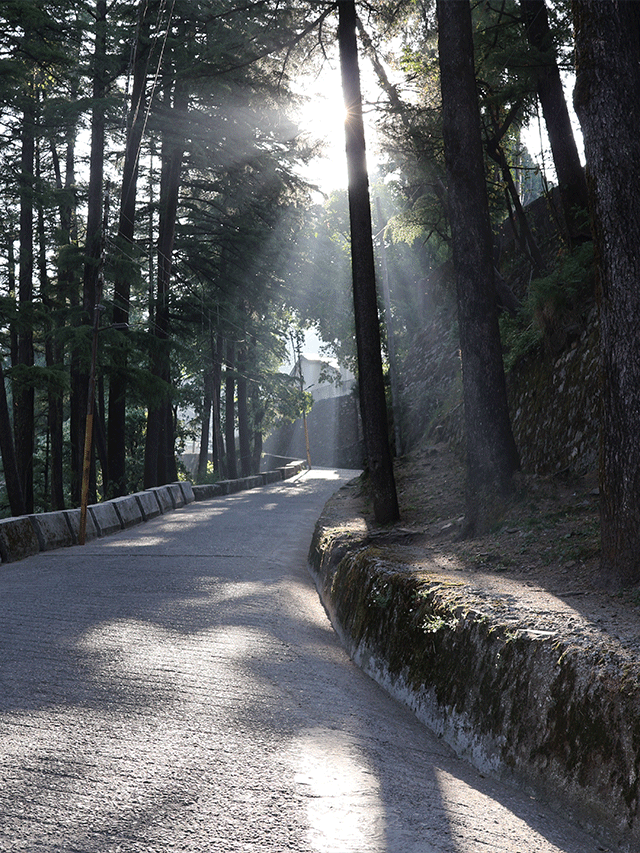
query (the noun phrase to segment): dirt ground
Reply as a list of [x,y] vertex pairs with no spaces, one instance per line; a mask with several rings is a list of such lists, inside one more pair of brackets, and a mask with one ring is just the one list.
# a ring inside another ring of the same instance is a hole
[[599,542],[598,486],[595,477],[579,478],[518,475],[515,494],[498,528],[481,538],[463,540],[459,537],[464,509],[464,474],[462,462],[443,444],[426,447],[396,463],[396,479],[402,520],[391,528],[376,529],[367,512],[361,487],[353,487],[352,496],[366,517],[369,542],[376,541],[384,550],[384,559],[398,562],[424,576],[426,583],[445,583],[451,590],[455,603],[481,610],[504,623],[532,632],[552,635],[572,645],[614,656],[621,662],[638,664],[640,657],[640,589],[611,594],[598,588]]

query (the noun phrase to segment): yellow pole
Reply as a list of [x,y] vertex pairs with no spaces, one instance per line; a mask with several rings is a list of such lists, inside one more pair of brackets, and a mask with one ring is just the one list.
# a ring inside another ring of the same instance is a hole
[[80,525],[78,539],[79,545],[84,545],[86,540],[86,533],[87,511],[91,463],[93,431],[93,421],[95,390],[95,379],[97,355],[97,347],[100,312],[104,309],[98,303],[94,308],[94,316],[91,365],[89,380],[85,429],[81,494],[81,506]]

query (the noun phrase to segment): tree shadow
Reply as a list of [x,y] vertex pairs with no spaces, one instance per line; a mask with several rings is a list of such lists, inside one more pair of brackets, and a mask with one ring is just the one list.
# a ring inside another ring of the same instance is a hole
[[299,851],[422,853],[482,849],[509,850],[530,831],[537,833],[535,850],[589,853],[597,847],[569,842],[569,829],[539,814],[537,804],[478,775],[351,663],[337,642],[306,571],[307,548],[315,519],[340,479],[315,483],[312,478],[298,485],[272,487],[188,507],[143,526],[81,548],[45,553],[4,568],[0,579],[0,728],[3,738],[0,840],[6,839],[13,850],[81,851],[150,850]]

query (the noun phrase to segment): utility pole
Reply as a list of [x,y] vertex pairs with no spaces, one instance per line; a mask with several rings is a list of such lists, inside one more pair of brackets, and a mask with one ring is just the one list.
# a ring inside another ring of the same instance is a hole
[[[301,392],[304,392],[304,378],[302,370],[300,343],[300,333],[298,333],[295,340],[292,333],[292,345],[294,353],[297,358],[298,369],[300,388]],[[308,470],[311,470],[310,446],[309,437],[307,417],[303,399],[302,408],[302,414],[305,439],[305,444]]]

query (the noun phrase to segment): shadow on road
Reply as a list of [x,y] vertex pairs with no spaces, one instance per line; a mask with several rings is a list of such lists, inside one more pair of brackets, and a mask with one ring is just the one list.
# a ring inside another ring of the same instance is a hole
[[306,555],[314,522],[328,496],[347,477],[328,479],[320,471],[299,481],[190,506],[136,529],[84,547],[43,554],[3,568],[0,577],[0,731],[3,736],[0,849],[62,851],[238,851],[344,853],[466,853],[506,851],[592,853],[597,847],[542,811],[535,802],[477,775],[349,661],[332,632],[306,570]]

